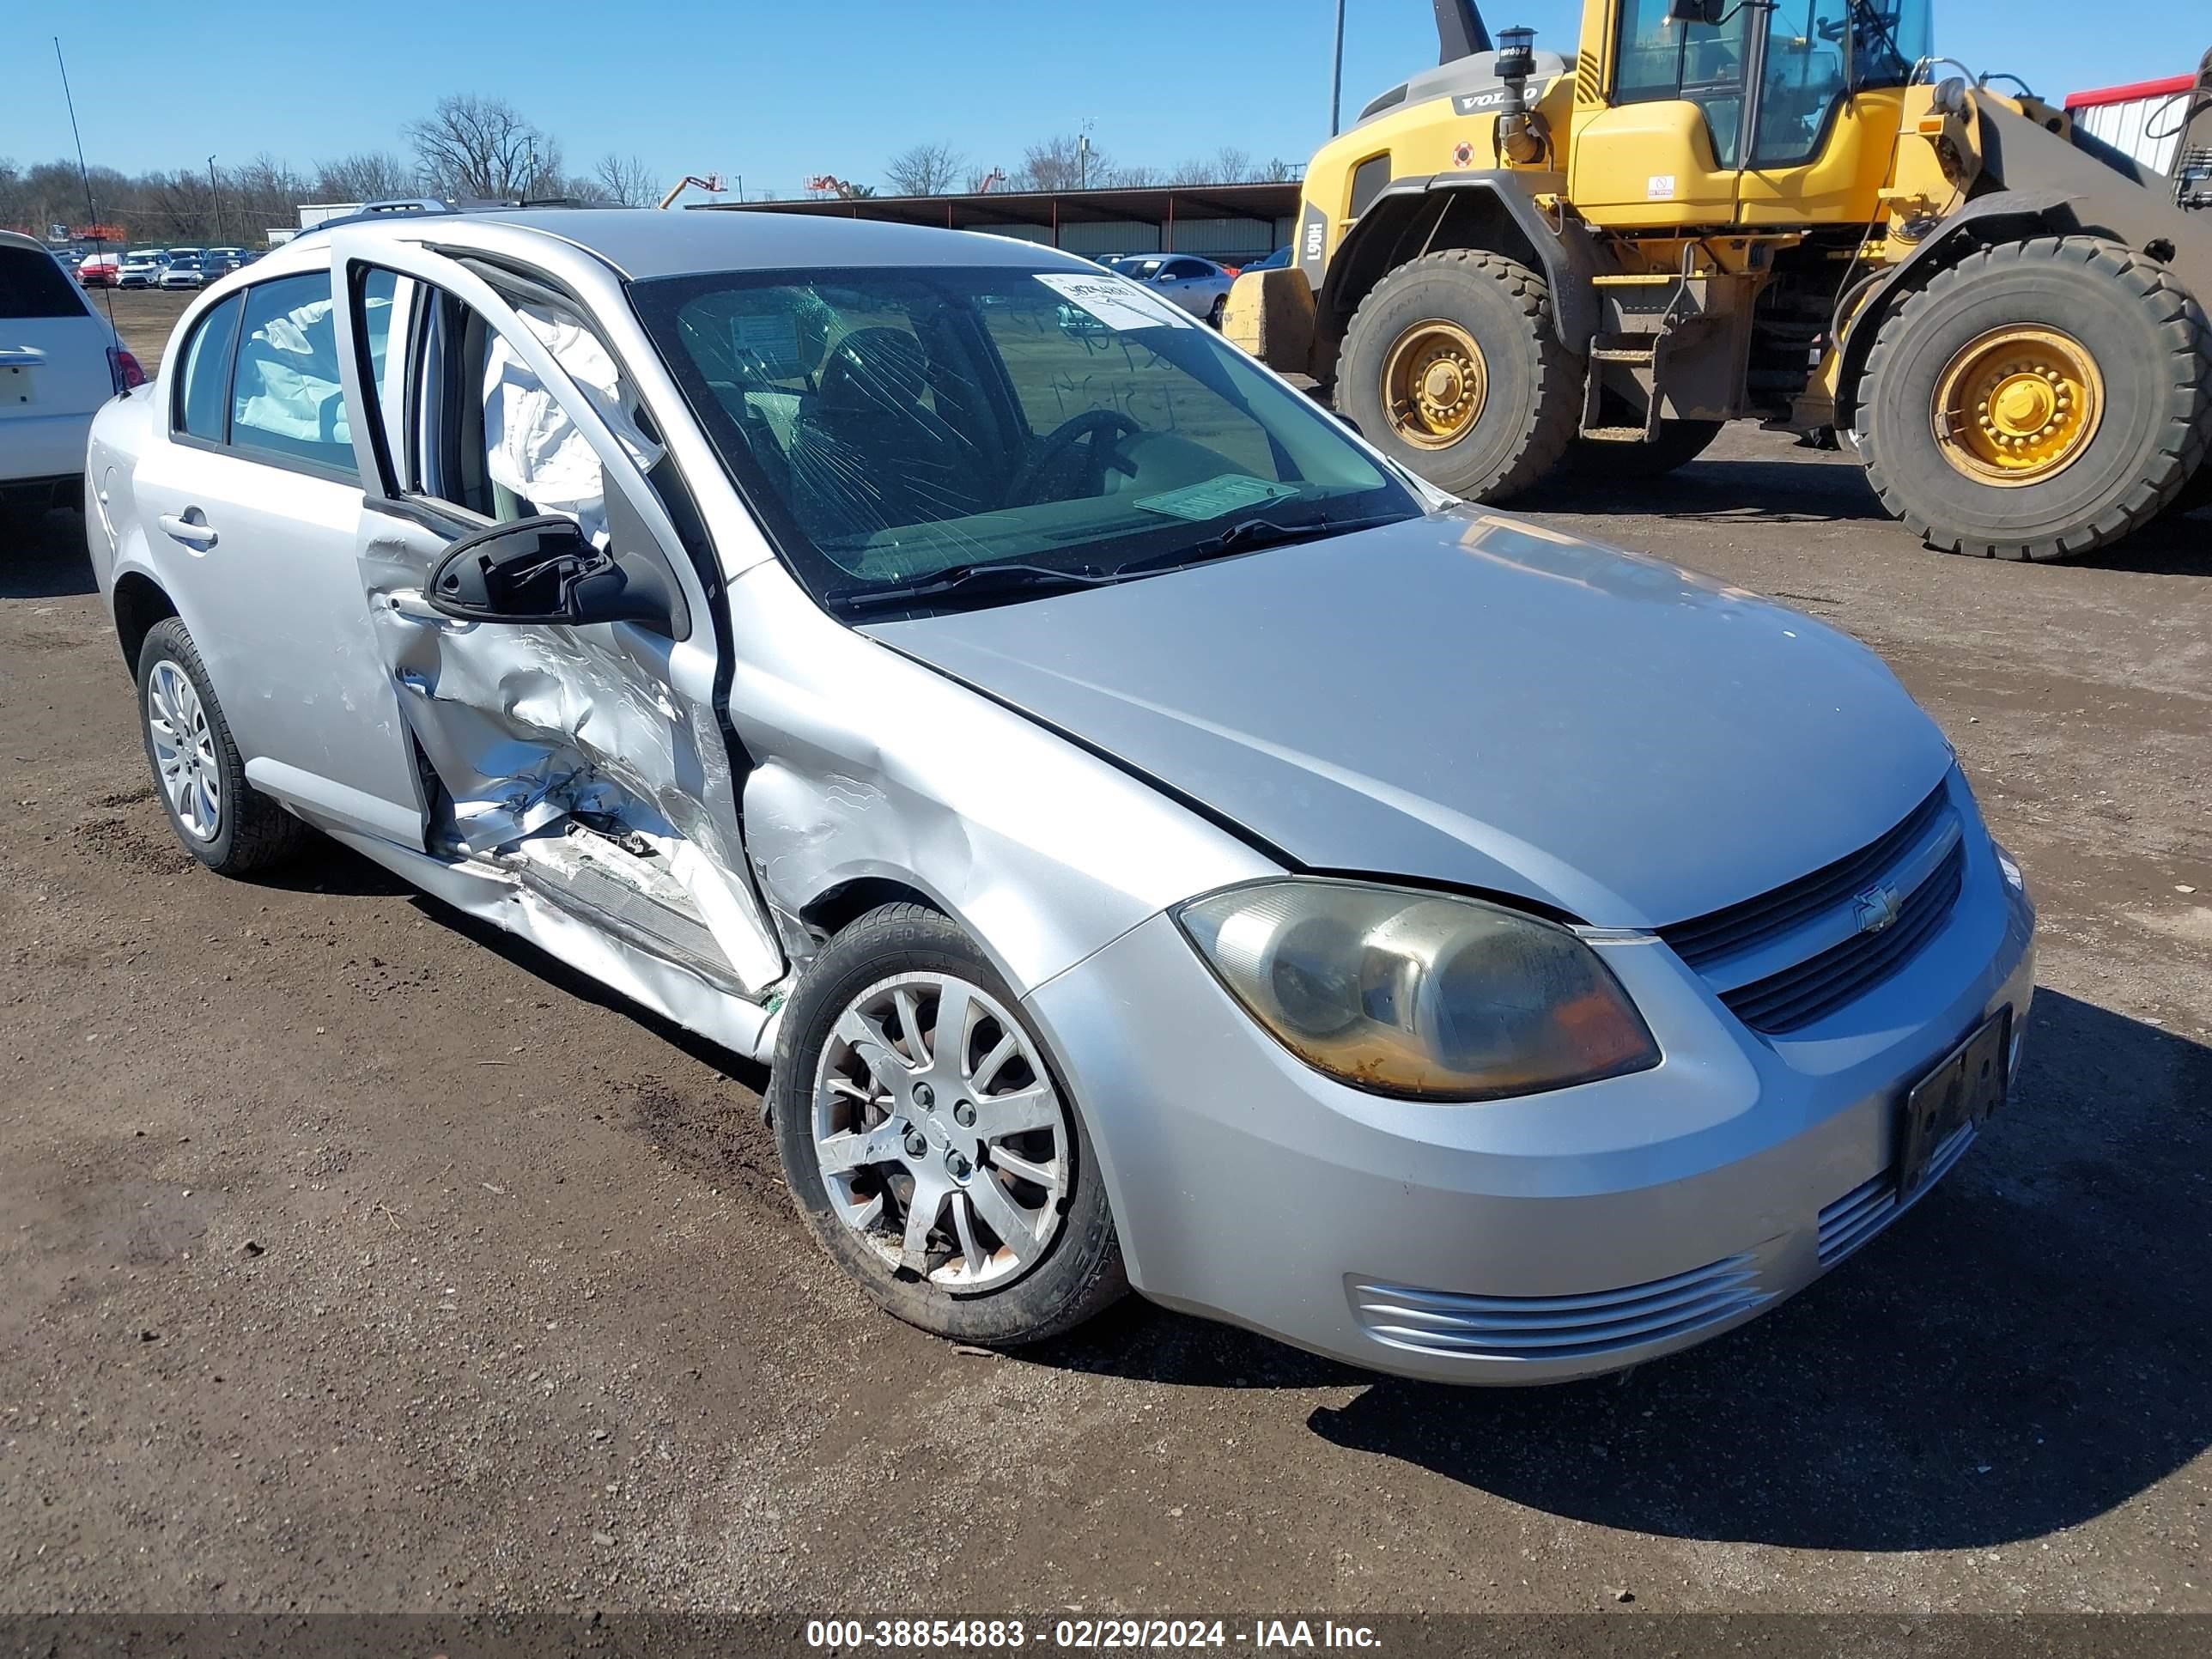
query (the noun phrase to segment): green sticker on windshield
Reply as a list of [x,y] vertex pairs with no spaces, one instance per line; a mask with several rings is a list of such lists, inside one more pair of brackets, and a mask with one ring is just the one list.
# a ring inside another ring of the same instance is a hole
[[1193,521],[1205,521],[1251,507],[1271,503],[1297,494],[1297,488],[1243,474],[1223,474],[1200,483],[1140,498],[1133,504],[1139,508]]

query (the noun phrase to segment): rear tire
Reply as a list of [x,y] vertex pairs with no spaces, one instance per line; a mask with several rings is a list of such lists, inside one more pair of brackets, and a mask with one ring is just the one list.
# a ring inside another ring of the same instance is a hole
[[[1336,381],[1336,405],[1369,441],[1435,485],[1470,500],[1502,501],[1534,485],[1562,458],[1578,431],[1583,363],[1556,338],[1549,287],[1541,276],[1511,259],[1480,250],[1453,249],[1425,255],[1388,274],[1361,301],[1346,330]],[[1421,423],[1393,410],[1386,382],[1394,351],[1429,323],[1462,331],[1479,347],[1485,381],[1478,408],[1465,427],[1442,442],[1433,429],[1414,442],[1404,434]]]
[[1207,318],[1208,324],[1218,331],[1222,329],[1225,314],[1227,295],[1224,295],[1217,297],[1213,302]]
[[[1882,323],[1868,360],[1858,438],[1870,483],[1891,513],[1940,551],[2041,561],[2083,553],[2112,544],[2148,522],[2178,496],[2212,442],[2212,331],[2201,307],[2162,266],[2114,242],[2077,235],[1986,247],[1938,275]],[[1969,473],[1965,441],[1939,441],[1937,403],[1947,375],[1996,336],[2045,330],[2079,347],[2098,378],[2095,424],[2051,471],[2002,481]]]
[[[306,836],[306,825],[246,781],[244,765],[193,642],[182,622],[173,616],[154,625],[141,647],[137,666],[142,737],[161,799],[179,842],[195,859],[222,875],[238,877],[264,869],[292,854]],[[199,779],[212,787],[195,791],[184,784]],[[179,781],[180,756],[191,775]]]

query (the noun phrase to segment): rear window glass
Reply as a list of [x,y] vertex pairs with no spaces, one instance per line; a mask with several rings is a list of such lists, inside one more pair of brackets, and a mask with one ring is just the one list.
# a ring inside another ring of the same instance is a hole
[[196,331],[185,357],[181,385],[180,429],[191,435],[216,444],[224,441],[228,380],[242,301],[240,296],[233,295],[205,317]]
[[36,249],[14,246],[0,247],[0,318],[15,319],[76,317],[88,314],[75,284],[51,256]]
[[330,277],[323,271],[266,282],[246,290],[231,396],[230,444],[235,448],[304,463],[343,477],[356,476],[356,465],[340,385]]

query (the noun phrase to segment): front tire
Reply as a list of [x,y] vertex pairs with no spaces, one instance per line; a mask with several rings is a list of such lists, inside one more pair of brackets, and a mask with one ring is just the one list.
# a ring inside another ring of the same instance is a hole
[[1125,1293],[1127,1284],[1103,1182],[1083,1121],[1015,998],[987,957],[950,918],[915,903],[874,909],[836,935],[815,960],[784,1010],[769,1087],[770,1113],[787,1184],[802,1215],[825,1251],[891,1314],[933,1334],[989,1346],[1018,1346],[1055,1336],[1085,1321]]
[[1224,295],[1217,297],[1213,301],[1206,319],[1210,326],[1218,331],[1223,326],[1225,313],[1227,295]]
[[138,679],[142,736],[161,799],[179,842],[195,859],[222,875],[243,876],[269,867],[297,849],[306,826],[246,781],[243,763],[192,640],[179,618],[160,621],[146,635],[138,657]]
[[1534,485],[1565,455],[1578,430],[1583,363],[1555,337],[1550,289],[1541,276],[1513,260],[1480,250],[1455,249],[1427,254],[1390,272],[1362,300],[1347,328],[1338,370],[1336,405],[1369,441],[1437,486],[1468,499],[1500,501]]
[[1889,511],[1940,551],[2039,561],[2085,553],[2118,540],[2148,522],[2178,496],[2212,441],[2212,331],[2201,307],[2162,266],[2116,243],[2077,235],[1986,247],[1938,275],[1882,323],[1868,360],[1859,438],[1870,482]]

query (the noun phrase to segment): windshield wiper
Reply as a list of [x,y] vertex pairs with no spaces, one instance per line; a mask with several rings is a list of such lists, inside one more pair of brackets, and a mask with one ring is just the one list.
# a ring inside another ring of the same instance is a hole
[[1033,593],[1100,585],[1113,580],[1113,575],[1022,562],[977,562],[955,565],[919,580],[884,586],[842,590],[825,596],[830,606],[850,613],[900,608],[921,601],[951,596],[987,598]]
[[1266,547],[1318,540],[1401,520],[1407,514],[1388,514],[1343,520],[1324,520],[1288,526],[1261,516],[1242,520],[1196,543],[1116,567],[1116,576],[1139,571],[1159,569]]

